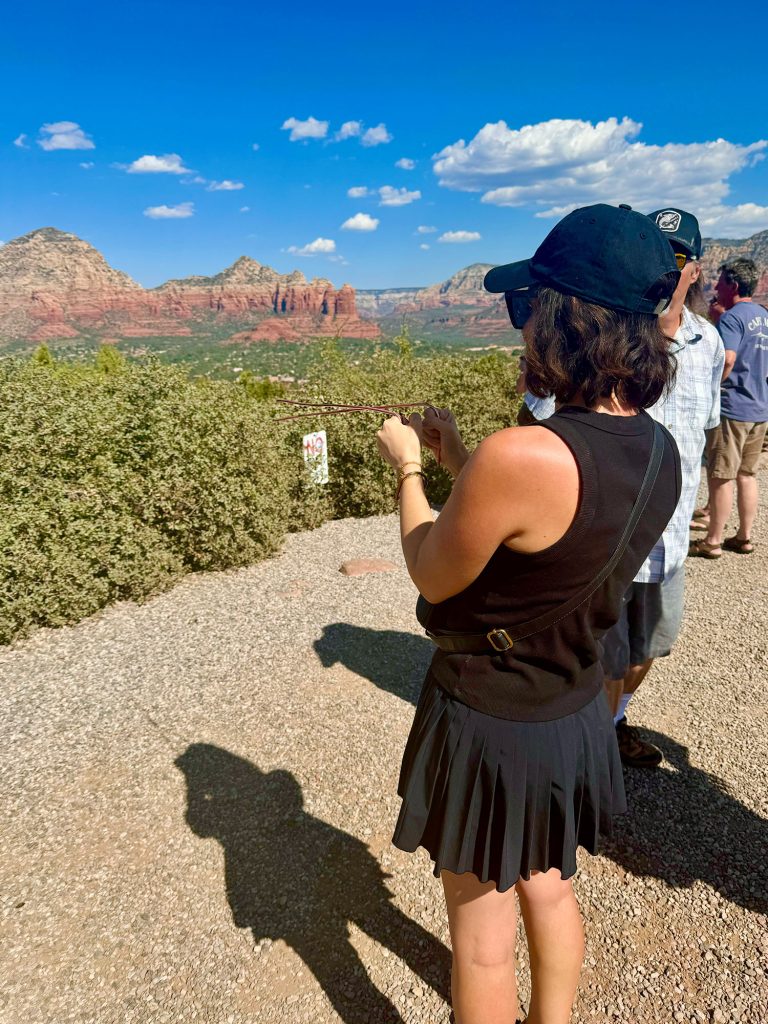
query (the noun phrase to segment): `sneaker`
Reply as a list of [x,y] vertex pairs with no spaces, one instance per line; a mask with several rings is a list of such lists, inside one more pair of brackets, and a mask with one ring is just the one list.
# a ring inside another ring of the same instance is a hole
[[628,724],[626,718],[622,718],[616,725],[616,732],[620,755],[623,764],[631,767],[654,768],[660,765],[663,759],[662,751],[654,745],[641,739],[636,728]]

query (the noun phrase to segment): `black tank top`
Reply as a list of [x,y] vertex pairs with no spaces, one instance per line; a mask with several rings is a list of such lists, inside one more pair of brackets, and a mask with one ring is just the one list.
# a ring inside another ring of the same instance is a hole
[[[571,448],[580,472],[579,508],[568,531],[550,547],[536,553],[519,553],[501,544],[476,580],[459,594],[429,608],[429,630],[480,633],[526,622],[564,603],[597,576],[615,549],[643,481],[653,441],[653,421],[644,411],[630,418],[599,413],[569,405],[538,424],[556,433]],[[599,639],[618,619],[623,595],[670,519],[680,496],[681,476],[678,451],[671,435],[665,429],[665,446],[658,477],[644,513],[616,569],[589,600],[564,619],[538,634],[516,641],[511,651],[492,655],[453,654],[437,649],[430,670],[436,682],[456,699],[484,713],[511,720],[548,721],[577,711],[597,695],[603,683]]]

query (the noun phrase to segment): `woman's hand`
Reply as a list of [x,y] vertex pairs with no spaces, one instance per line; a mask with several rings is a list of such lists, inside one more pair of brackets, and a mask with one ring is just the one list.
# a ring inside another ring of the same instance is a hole
[[419,414],[412,414],[407,423],[403,423],[400,417],[392,416],[387,419],[377,434],[377,442],[379,453],[386,462],[396,469],[410,462],[421,463],[422,429],[422,421]]
[[432,450],[438,463],[445,465],[453,476],[457,476],[469,457],[469,453],[464,445],[453,413],[447,408],[428,407],[425,411],[423,423],[423,443]]

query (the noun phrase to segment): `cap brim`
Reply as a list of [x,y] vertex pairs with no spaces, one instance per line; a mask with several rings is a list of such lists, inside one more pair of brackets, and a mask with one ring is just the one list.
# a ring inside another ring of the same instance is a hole
[[492,268],[486,275],[484,279],[484,289],[492,293],[499,293],[521,289],[529,287],[535,283],[530,267],[531,260],[525,260]]

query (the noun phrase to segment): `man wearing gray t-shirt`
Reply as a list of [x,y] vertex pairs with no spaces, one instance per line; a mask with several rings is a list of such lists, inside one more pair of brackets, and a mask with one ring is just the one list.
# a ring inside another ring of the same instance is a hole
[[[736,258],[722,265],[715,291],[717,300],[724,310],[717,325],[726,350],[721,393],[721,423],[709,435],[707,450],[710,515],[706,537],[691,544],[689,554],[710,559],[720,558],[724,549],[741,554],[750,554],[754,550],[751,533],[758,505],[758,486],[756,477],[768,420],[768,310],[751,299],[759,278],[756,264],[748,258]],[[733,504],[734,480],[736,485],[739,525],[735,535],[723,540],[723,532]]]

